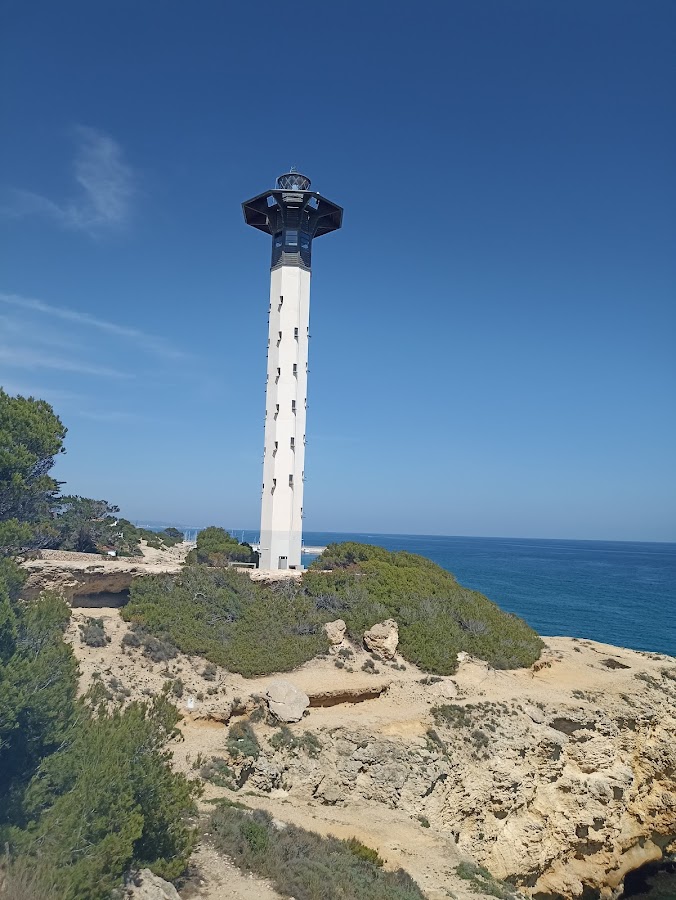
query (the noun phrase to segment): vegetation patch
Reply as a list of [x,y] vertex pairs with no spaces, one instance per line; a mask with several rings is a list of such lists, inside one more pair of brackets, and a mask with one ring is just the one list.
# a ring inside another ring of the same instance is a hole
[[423,557],[403,552],[392,553],[379,547],[354,543],[331,544],[312,564],[302,581],[304,591],[345,620],[351,638],[359,641],[367,628],[387,618],[394,618],[399,624],[399,652],[409,661],[432,673],[444,675],[451,674],[457,669],[457,653],[462,650],[487,661],[496,668],[511,668],[530,665],[537,660],[544,645],[538,635],[521,619],[500,609],[483,595],[459,585],[453,575]]
[[[185,653],[203,656],[211,662],[248,677],[292,670],[328,648],[328,640],[322,626],[327,617],[317,610],[313,600],[293,585],[283,582],[271,586],[253,582],[248,575],[231,569],[188,565],[178,577],[158,575],[135,579],[130,592],[130,601],[121,612],[125,619],[135,623],[148,633],[169,641]],[[207,668],[205,677],[209,679],[216,672]]]
[[295,735],[288,726],[281,726],[279,730],[274,733],[269,740],[270,745],[276,750],[300,750],[307,753],[310,757],[316,757],[320,754],[322,747],[321,743],[316,736],[306,730],[302,735]]
[[261,752],[261,747],[251,725],[245,721],[240,721],[233,724],[229,727],[226,744],[229,754],[236,759],[247,758],[258,759]]
[[199,564],[220,567],[235,562],[254,563],[257,559],[257,555],[248,543],[239,543],[237,539],[220,527],[210,526],[198,532],[195,549],[191,550],[186,559],[186,563],[190,565]]
[[79,623],[80,637],[82,642],[91,647],[103,647],[112,640],[106,634],[103,619],[99,618],[87,618],[84,623]]
[[495,879],[486,868],[469,862],[462,862],[456,868],[456,873],[459,877],[468,882],[473,891],[503,900],[518,900],[523,897],[514,886],[506,882]]
[[472,726],[473,722],[471,711],[463,706],[455,704],[446,704],[438,706],[432,707],[431,713],[436,725],[443,725],[453,728],[468,728]]
[[218,757],[212,757],[210,761],[201,766],[200,771],[200,776],[204,779],[218,786],[234,790],[238,789],[235,783],[235,774],[224,758]]
[[47,593],[27,604],[18,599],[22,576],[13,562],[0,558],[0,683],[2,694],[0,729],[0,842],[6,847],[11,889],[8,896],[68,900],[108,900],[124,871],[133,866],[148,866],[164,878],[176,878],[184,869],[196,839],[191,821],[198,784],[171,770],[166,745],[174,735],[179,715],[164,693],[147,703],[129,702],[123,707],[114,702],[128,693],[120,681],[112,677],[106,687],[99,678],[88,697],[77,699],[77,664],[71,648],[63,640],[71,610],[59,596]]
[[[539,656],[543,641],[520,619],[504,612],[486,598],[459,585],[453,576],[428,560],[408,553],[390,553],[378,547],[350,543],[330,546],[298,583],[290,580],[268,584],[252,581],[246,573],[206,565],[188,565],[178,577],[159,575],[133,580],[128,604],[122,611],[123,617],[163,643],[249,677],[291,670],[329,649],[323,625],[340,614],[345,620],[351,637],[360,642],[365,629],[391,616],[399,623],[400,651],[405,658],[437,676],[455,672],[458,652],[463,649],[501,668],[531,665]],[[342,647],[335,664],[340,668],[353,656],[350,650]],[[161,655],[163,649],[144,640],[144,650],[152,657]],[[367,672],[378,672],[372,657],[361,667]],[[215,677],[215,669],[207,665],[202,676],[209,680]]]
[[376,852],[355,839],[345,841],[330,837],[326,838],[292,825],[279,829],[274,826],[270,815],[262,811],[249,812],[220,805],[210,819],[210,831],[215,846],[232,858],[237,866],[270,880],[277,891],[284,896],[292,896],[297,900],[424,900],[424,894],[410,876],[402,870],[391,872],[382,869],[382,861]]

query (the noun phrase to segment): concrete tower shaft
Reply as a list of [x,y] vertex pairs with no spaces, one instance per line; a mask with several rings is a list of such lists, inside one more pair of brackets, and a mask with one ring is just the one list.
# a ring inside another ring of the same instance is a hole
[[293,171],[279,177],[275,189],[256,196],[243,204],[244,220],[250,225],[271,235],[272,243],[263,481],[260,535],[261,569],[300,568],[301,560],[309,326],[309,310],[312,242],[314,238],[338,229],[342,223],[342,209],[309,189],[310,180]]

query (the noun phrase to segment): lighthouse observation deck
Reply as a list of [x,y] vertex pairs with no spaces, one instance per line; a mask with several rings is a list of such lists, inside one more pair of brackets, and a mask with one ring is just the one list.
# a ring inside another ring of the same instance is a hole
[[310,269],[313,238],[338,230],[342,225],[343,208],[310,190],[311,180],[300,173],[292,171],[278,177],[275,189],[260,194],[242,204],[244,217],[247,224],[272,236],[272,251],[271,268],[281,265],[293,265]]

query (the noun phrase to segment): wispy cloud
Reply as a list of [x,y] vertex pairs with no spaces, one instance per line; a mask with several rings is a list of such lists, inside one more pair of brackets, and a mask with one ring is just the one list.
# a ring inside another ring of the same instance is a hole
[[78,146],[73,166],[73,174],[78,187],[77,195],[62,202],[29,190],[12,188],[9,192],[9,202],[3,205],[2,212],[6,215],[17,217],[36,215],[52,218],[65,227],[83,231],[93,235],[108,229],[119,229],[126,224],[130,216],[135,187],[135,179],[131,168],[124,160],[121,147],[112,137],[94,128],[78,125],[75,130]]
[[124,379],[134,377],[130,373],[111,368],[70,359],[45,355],[25,348],[17,349],[0,345],[0,363],[13,367],[35,369],[50,369],[63,372],[76,373],[85,375]]
[[52,328],[41,331],[35,328],[35,324],[27,320],[20,320],[19,316],[12,310],[9,315],[0,315],[0,334],[15,346],[19,343],[23,344],[27,342],[71,352],[77,350],[78,345],[72,338],[64,335]]
[[49,304],[37,299],[30,298],[19,295],[0,292],[0,302],[27,311],[40,313],[46,315],[81,326],[90,327],[114,336],[131,341],[142,348],[155,354],[170,359],[179,359],[187,357],[184,352],[174,347],[166,339],[134,328],[99,318],[83,312]]
[[56,389],[50,386],[41,386],[3,378],[0,381],[0,386],[7,394],[38,398],[44,399],[51,403],[83,402],[84,398],[82,394],[66,390]]

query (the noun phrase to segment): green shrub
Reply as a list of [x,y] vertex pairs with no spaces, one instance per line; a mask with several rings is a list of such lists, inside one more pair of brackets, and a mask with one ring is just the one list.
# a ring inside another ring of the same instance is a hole
[[483,867],[470,862],[461,862],[456,868],[456,874],[464,880],[469,882],[473,891],[503,900],[518,900],[523,896],[511,884],[495,879],[488,870]]
[[217,671],[217,667],[212,663],[207,663],[202,673],[202,677],[206,680],[210,681],[214,681],[216,677]]
[[215,846],[232,858],[236,865],[270,880],[278,893],[300,900],[424,900],[424,895],[409,875],[402,870],[385,872],[378,854],[355,839],[345,841],[330,837],[326,838],[292,825],[277,830],[269,813],[261,811],[250,812],[220,805],[210,819],[210,832]]
[[258,759],[261,751],[261,747],[251,726],[247,721],[237,721],[229,727],[226,745],[228,751],[233,758],[246,758]]
[[220,527],[210,526],[198,532],[195,550],[191,550],[186,559],[188,565],[200,564],[215,567],[227,566],[230,562],[255,562],[258,556],[247,543],[240,544],[237,539]]
[[91,647],[101,647],[110,642],[110,638],[105,633],[104,623],[102,619],[87,618],[85,623],[79,623],[80,637],[82,642]]
[[210,761],[201,766],[200,770],[200,774],[202,778],[218,786],[224,787],[232,790],[236,790],[235,777],[233,770],[227,763],[225,759],[218,757],[212,757]]
[[328,640],[323,630],[324,617],[318,613],[313,601],[297,588],[276,587],[253,582],[247,574],[228,569],[214,569],[201,566],[192,566],[184,569],[178,577],[152,576],[134,581],[130,594],[130,601],[122,612],[123,617],[138,624],[147,632],[159,636],[166,635],[183,652],[202,656],[216,664],[249,677],[294,669],[328,648]]
[[455,704],[444,704],[444,705],[432,707],[431,713],[436,725],[444,725],[454,728],[467,728],[471,726],[473,722],[471,712],[468,708]]
[[457,666],[457,654],[461,649],[487,661],[497,668],[529,666],[539,657],[543,644],[538,635],[519,618],[503,611],[481,594],[460,586],[454,576],[425,558],[404,552],[391,553],[379,547],[352,543],[329,545],[322,555],[315,560],[303,578],[304,591],[326,605],[340,607],[351,638],[359,640],[366,629],[388,617],[394,618],[399,624],[399,652],[408,660],[430,672],[443,675],[452,674]]
[[346,841],[347,848],[354,856],[379,868],[383,866],[384,862],[377,852],[377,851],[365,845],[355,838],[351,838]]
[[132,647],[136,648],[141,646],[142,643],[140,638],[135,631],[128,631],[123,637],[121,643],[121,647]]
[[284,749],[288,750],[299,749],[305,751],[310,757],[317,757],[320,753],[322,748],[322,744],[315,735],[307,731],[299,736],[294,735],[288,726],[282,725],[278,731],[273,734],[269,740],[271,746],[276,750],[280,750]]
[[160,638],[150,634],[146,634],[142,639],[143,651],[154,663],[165,662],[176,657],[178,652],[176,647],[171,643],[171,639],[169,635],[163,634]]

